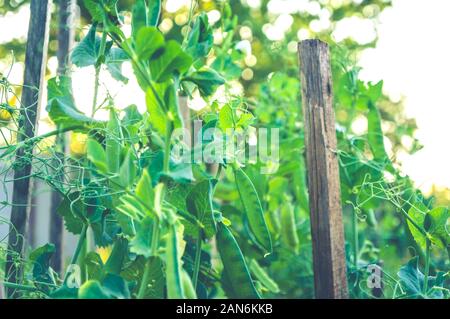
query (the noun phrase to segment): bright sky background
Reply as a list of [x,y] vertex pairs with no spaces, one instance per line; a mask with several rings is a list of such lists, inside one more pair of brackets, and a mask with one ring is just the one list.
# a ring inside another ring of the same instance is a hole
[[407,115],[416,119],[418,126],[417,137],[424,146],[422,150],[411,156],[406,156],[400,159],[403,163],[403,171],[411,177],[423,189],[428,189],[433,183],[450,188],[450,101],[448,92],[450,91],[450,47],[448,34],[450,29],[450,0],[393,0],[393,8],[388,8],[382,12],[378,26],[379,40],[375,49],[369,50],[363,55],[360,63],[364,70],[361,75],[366,79],[376,81],[383,79],[385,84],[385,91],[393,97],[404,96]]
[[[450,74],[450,46],[448,36],[450,28],[450,0],[393,0],[393,7],[384,10],[377,25],[379,40],[376,48],[367,50],[362,56],[360,64],[364,69],[361,75],[367,81],[384,80],[386,93],[395,99],[404,98],[407,115],[416,119],[418,126],[417,137],[424,146],[422,150],[411,156],[404,155],[400,159],[403,164],[403,171],[410,176],[421,189],[428,190],[433,183],[439,186],[450,188],[450,167],[449,163],[450,153],[450,101],[447,93],[450,89],[448,78]],[[373,22],[356,18],[348,18],[339,22],[333,36],[337,40],[350,36],[361,43],[371,41],[375,35]],[[1,25],[6,26],[8,32],[0,32],[0,43],[26,35],[29,10],[25,6],[15,15],[9,14],[1,20]],[[74,82],[87,84],[73,89],[84,111],[89,111],[90,105],[84,101],[90,101],[92,93],[91,80],[85,80],[93,77],[93,70],[87,68],[74,73]],[[100,82],[107,82],[112,93],[117,92],[117,102],[125,106],[143,100],[142,94],[134,94],[140,90],[131,90],[110,79],[104,74]],[[282,21],[286,21],[293,7],[288,2],[297,6],[296,10],[317,10],[317,2],[310,0],[272,0],[272,7],[285,10]],[[20,83],[24,68],[20,64],[16,64],[10,78],[11,82]],[[188,4],[189,0],[169,0],[166,8],[175,11],[183,4]],[[267,27],[267,36],[275,36],[291,26],[284,23],[278,29]],[[317,22],[316,28],[327,27],[324,16],[323,22]],[[246,0],[248,4],[258,6],[260,0]],[[49,61],[51,68],[56,68],[56,58]],[[5,70],[5,65],[0,65],[0,70]]]

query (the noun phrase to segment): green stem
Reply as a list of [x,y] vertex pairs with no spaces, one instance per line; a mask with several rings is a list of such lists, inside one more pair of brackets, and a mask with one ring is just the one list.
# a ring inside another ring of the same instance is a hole
[[99,49],[99,53],[98,58],[96,62],[95,69],[94,92],[92,108],[91,116],[93,117],[95,113],[96,109],[98,95],[99,83],[99,77],[102,63],[104,62],[99,59],[104,59],[105,50],[106,46],[107,33],[103,30]]
[[172,132],[172,123],[169,119],[167,120],[166,121],[166,130],[165,143],[163,171],[165,174],[169,173],[169,166],[170,152],[170,148],[171,142],[170,140]]
[[15,289],[26,291],[35,291],[39,290],[37,288],[32,286],[24,285],[8,282],[2,282],[5,288],[6,287],[10,288]]
[[353,258],[355,270],[357,269],[358,265],[358,253],[359,249],[358,230],[358,224],[357,226],[358,220],[356,210],[354,210],[353,215],[352,221],[353,241],[353,248],[354,260]]
[[[86,237],[88,227],[87,224],[84,224],[79,238],[78,241],[75,251],[71,260],[71,265],[72,265],[76,264],[81,251],[84,245]],[[64,280],[64,284],[66,284],[68,279],[68,274],[66,273]]]
[[427,237],[426,242],[426,257],[425,264],[424,279],[423,294],[426,295],[428,290],[428,280],[430,268],[431,247],[431,243],[429,239]]
[[202,235],[201,237],[202,233],[201,229],[199,229],[197,237],[196,250],[194,265],[193,274],[193,282],[194,290],[198,289],[197,288],[198,277],[199,273],[201,257]]

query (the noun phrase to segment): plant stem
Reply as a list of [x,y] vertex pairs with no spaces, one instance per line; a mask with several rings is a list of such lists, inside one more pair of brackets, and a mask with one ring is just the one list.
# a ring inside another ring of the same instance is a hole
[[194,290],[198,289],[197,288],[198,277],[199,273],[201,257],[202,235],[201,237],[202,233],[201,229],[199,229],[197,237],[196,250],[194,265],[193,274],[193,282]]
[[172,130],[172,123],[168,118],[166,121],[166,129],[165,143],[164,158],[163,167],[163,171],[165,174],[169,173],[169,169],[170,151],[170,147],[171,141],[170,141]]
[[425,266],[424,277],[423,294],[426,296],[428,289],[428,283],[430,267],[431,247],[431,243],[429,239],[427,237],[426,242],[426,255]]
[[355,210],[354,209],[352,221],[353,241],[353,252],[354,256],[353,260],[355,269],[356,270],[358,266],[358,253],[359,249],[358,230],[358,224],[357,226],[358,221],[357,214]]
[[95,69],[94,92],[92,108],[91,116],[93,117],[95,113],[96,109],[98,93],[99,85],[99,78],[101,67],[103,61],[99,62],[102,57],[104,60],[104,56],[106,44],[107,33],[103,30],[102,36],[99,49],[99,53],[98,58],[96,62]]
[[39,290],[35,287],[26,285],[17,284],[17,283],[6,282],[2,282],[2,283],[4,286],[4,287],[21,290],[28,291],[34,291]]
[[[84,245],[84,244],[86,237],[88,227],[87,224],[84,224],[79,238],[78,241],[75,251],[71,260],[71,265],[72,265],[76,264],[81,251]],[[66,284],[68,279],[68,277],[67,272],[64,279],[64,284]]]

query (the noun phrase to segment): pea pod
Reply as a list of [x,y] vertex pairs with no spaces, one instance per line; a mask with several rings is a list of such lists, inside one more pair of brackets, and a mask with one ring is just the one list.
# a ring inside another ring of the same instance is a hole
[[106,161],[108,170],[110,174],[114,175],[117,180],[120,168],[120,157],[121,147],[120,140],[122,135],[121,130],[120,123],[116,114],[112,108],[110,111],[109,120],[107,124],[106,131]]
[[252,259],[249,264],[250,269],[252,273],[263,285],[265,287],[270,291],[273,293],[279,293],[280,291],[279,287],[277,284],[258,263],[256,260]]
[[287,202],[282,206],[281,211],[281,217],[282,239],[287,246],[291,248],[295,252],[297,252],[299,248],[299,239],[296,231],[294,210],[292,206],[289,201],[285,201]]
[[238,168],[234,170],[234,172],[236,185],[249,223],[250,228],[258,244],[265,249],[267,253],[272,253],[272,246],[271,237],[265,220],[263,211],[259,197],[253,184],[249,177],[244,172],[242,169]]
[[231,232],[223,223],[218,223],[217,228],[216,241],[217,239],[217,247],[224,266],[223,273],[224,271],[224,276],[229,282],[234,294],[233,298],[254,299],[259,299],[260,297],[255,287],[243,255],[239,246]]
[[169,226],[169,230],[167,235],[166,250],[166,273],[167,295],[169,299],[184,299],[185,297],[182,281],[182,275],[181,258],[178,247],[178,234],[176,230],[176,226],[175,223]]

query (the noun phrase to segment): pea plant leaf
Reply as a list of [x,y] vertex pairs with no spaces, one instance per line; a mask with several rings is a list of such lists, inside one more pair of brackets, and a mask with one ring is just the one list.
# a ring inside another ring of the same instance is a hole
[[213,214],[212,197],[212,193],[214,181],[208,179],[199,183],[195,186],[193,188],[187,196],[186,199],[186,206],[189,212],[195,216],[200,223],[204,226],[203,230],[206,238],[210,238],[216,233],[216,229]]
[[132,9],[132,19],[131,23],[132,27],[132,31],[133,37],[136,37],[138,32],[141,28],[149,25],[148,18],[148,10],[146,0],[137,0],[133,6]]
[[408,298],[424,298],[428,297],[435,298],[443,298],[443,293],[441,289],[438,289],[443,287],[444,279],[443,273],[438,273],[437,276],[428,276],[428,285],[429,289],[425,293],[425,295],[423,291],[424,287],[424,281],[425,277],[423,273],[419,270],[418,265],[419,260],[417,256],[410,260],[407,264],[402,267],[398,273],[399,278]]
[[76,235],[81,233],[83,226],[83,211],[82,213],[83,208],[80,201],[78,200],[80,195],[79,192],[72,192],[65,196],[64,196],[63,200],[57,209],[57,213],[63,218],[65,227],[69,232]]
[[140,28],[135,37],[135,49],[137,56],[138,60],[147,60],[151,58],[153,54],[154,54],[158,51],[162,50],[164,43],[164,38],[160,31],[155,27],[149,26]]
[[138,31],[143,27],[148,26],[157,26],[158,24],[161,8],[161,0],[152,0],[148,1],[144,0],[137,0],[132,9],[132,32],[135,37]]
[[138,255],[141,255],[147,258],[151,257],[151,246],[152,242],[151,242],[153,231],[153,227],[154,221],[152,217],[146,216],[141,220],[139,224],[136,225],[137,231],[135,236],[130,242],[130,251]]
[[38,248],[33,251],[30,255],[30,259],[33,263],[33,280],[43,284],[36,284],[38,288],[46,292],[50,292],[50,286],[45,284],[55,285],[55,281],[51,272],[50,267],[50,259],[55,252],[55,246],[52,244],[46,244]]
[[187,45],[187,51],[195,60],[207,56],[211,49],[214,41],[212,31],[208,21],[208,17],[203,11],[196,19],[192,28],[191,32],[189,33]]
[[182,49],[178,42],[172,40],[167,41],[161,54],[157,56],[153,56],[150,62],[150,68],[151,72],[152,80],[158,82],[163,82],[169,80],[174,75],[178,75],[183,73],[188,70],[192,63],[192,58],[186,53]]
[[189,81],[193,83],[197,86],[200,93],[203,97],[208,97],[215,93],[216,89],[221,85],[225,84],[225,80],[216,70],[209,68],[202,68],[186,76],[181,80],[185,81]]
[[[78,67],[96,66],[99,61],[100,55],[100,47],[101,39],[96,35],[97,25],[95,22],[90,28],[86,35],[72,51],[71,58],[72,63]],[[120,48],[112,47],[113,42],[109,41],[106,44],[105,51],[104,62],[112,77],[117,80],[122,82],[127,83],[128,79],[122,74],[122,64],[128,60],[128,55]]]
[[428,212],[425,216],[423,223],[425,229],[429,235],[432,243],[439,247],[439,248],[446,249],[450,248],[450,235],[447,226],[449,222],[449,212],[448,208],[444,207],[436,207]]
[[368,132],[367,136],[370,147],[375,160],[380,163],[384,164],[386,169],[391,172],[394,171],[393,167],[385,148],[384,140],[384,136],[381,125],[381,117],[379,112],[374,103],[369,100],[368,106],[369,110],[367,115],[368,123]]
[[85,67],[95,65],[97,61],[100,43],[97,39],[96,35],[97,23],[93,23],[88,32],[84,38],[76,45],[72,52],[71,57],[71,62],[75,65],[79,67]]
[[104,17],[111,16],[111,15],[115,17],[116,13],[115,7],[118,1],[119,0],[84,0],[84,5],[88,11],[94,21],[98,22],[102,22],[104,21]]
[[101,123],[87,116],[76,108],[72,93],[70,78],[63,76],[53,78],[48,81],[48,103],[46,109],[53,122],[61,127],[75,126],[86,127],[98,126]]
[[106,54],[105,62],[107,69],[113,78],[124,83],[128,83],[128,78],[123,75],[122,70],[122,66],[124,62],[128,60],[128,55],[122,49],[113,47],[111,48],[110,48],[107,55]]

